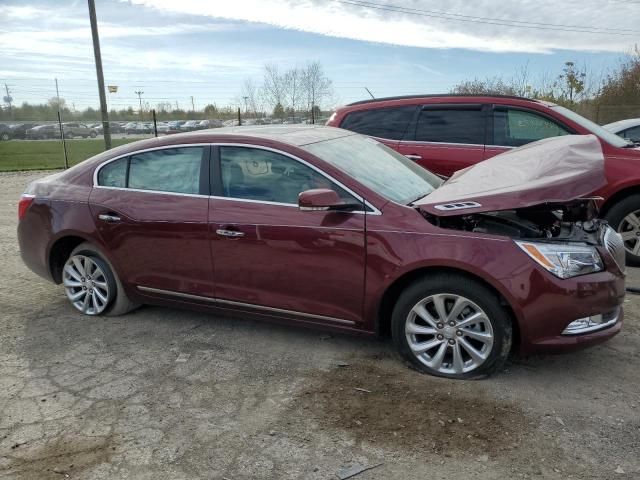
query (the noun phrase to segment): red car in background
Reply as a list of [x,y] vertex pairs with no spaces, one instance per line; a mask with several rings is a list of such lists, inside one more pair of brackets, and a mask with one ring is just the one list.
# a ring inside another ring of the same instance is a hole
[[519,146],[544,138],[573,134],[594,134],[599,138],[605,158],[607,185],[593,193],[604,198],[600,206],[600,215],[623,236],[629,264],[640,266],[640,147],[614,134],[593,122],[564,107],[549,102],[509,96],[425,95],[385,98],[356,102],[336,110],[326,125],[343,128],[373,137],[434,173],[448,178],[457,171]]
[[[605,341],[620,331],[623,322],[624,250],[620,236],[594,216],[593,200],[580,197],[605,183],[602,152],[594,136],[575,136],[545,140],[483,163],[443,184],[438,177],[371,138],[340,129],[314,126],[282,126],[219,129],[166,136],[135,142],[104,152],[74,167],[31,183],[19,202],[18,236],[22,260],[36,273],[56,283],[62,283],[71,306],[86,315],[119,315],[143,304],[232,309],[295,324],[322,326],[349,332],[390,334],[399,350],[418,370],[457,379],[486,375],[500,369],[514,344],[523,352],[564,351]],[[516,171],[508,167],[515,162],[524,165]]]

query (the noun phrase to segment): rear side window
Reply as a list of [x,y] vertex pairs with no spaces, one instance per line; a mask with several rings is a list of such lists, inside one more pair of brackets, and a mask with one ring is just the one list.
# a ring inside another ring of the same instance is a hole
[[369,110],[349,112],[339,127],[365,135],[388,139],[397,140],[402,139],[413,116],[417,107],[415,106],[404,106],[400,107],[381,108]]
[[98,184],[104,186],[177,193],[192,194],[200,193],[202,162],[204,147],[186,147],[157,150],[133,155],[127,158],[118,159],[104,166],[98,173]]
[[474,108],[464,109],[460,108],[450,109],[441,109],[429,108],[423,110],[420,114],[416,128],[415,137],[416,141],[465,144],[476,144],[483,145],[485,142],[485,117],[483,112],[478,108]]
[[552,120],[544,116],[523,110],[509,109],[502,108],[495,110],[493,116],[494,144],[500,146],[521,146],[539,140],[551,137],[560,136],[569,134],[569,132]]
[[640,126],[636,126],[638,127],[633,127],[623,131],[619,134],[625,138],[631,140],[635,142],[640,142]]

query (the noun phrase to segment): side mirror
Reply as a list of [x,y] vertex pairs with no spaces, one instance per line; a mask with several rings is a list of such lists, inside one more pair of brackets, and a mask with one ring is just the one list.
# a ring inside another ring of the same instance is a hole
[[361,209],[362,205],[358,203],[345,203],[334,190],[323,188],[312,189],[301,192],[298,197],[298,205],[300,210],[305,211],[349,211]]

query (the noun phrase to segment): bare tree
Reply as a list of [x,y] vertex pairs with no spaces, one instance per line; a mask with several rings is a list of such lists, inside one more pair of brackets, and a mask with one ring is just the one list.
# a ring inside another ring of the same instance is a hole
[[245,100],[247,109],[251,112],[256,116],[261,109],[261,97],[262,97],[260,89],[254,84],[253,80],[249,79],[245,79],[244,83],[243,83],[241,92],[241,96]]
[[264,97],[270,107],[273,108],[277,105],[285,105],[285,80],[284,76],[280,74],[277,65],[271,64],[266,64],[264,68],[264,78],[263,89]]
[[332,95],[333,91],[331,80],[325,76],[322,66],[319,62],[311,62],[306,65],[302,75],[304,88],[306,95],[307,109],[311,112],[313,118],[313,109],[321,104],[324,99]]
[[297,107],[299,109],[304,97],[304,81],[303,71],[297,68],[292,68],[286,72],[283,79],[284,85],[284,95],[288,106],[293,113],[294,119]]

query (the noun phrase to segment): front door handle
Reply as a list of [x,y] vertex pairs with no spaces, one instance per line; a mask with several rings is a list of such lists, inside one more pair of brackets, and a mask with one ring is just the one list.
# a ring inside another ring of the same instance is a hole
[[223,229],[217,229],[216,232],[217,235],[227,237],[233,238],[237,238],[245,236],[245,233],[240,231]]
[[99,214],[98,217],[101,220],[107,223],[116,223],[121,221],[120,217],[114,214]]
[[417,162],[418,161],[422,160],[422,156],[417,154],[407,154],[406,157],[412,160]]

